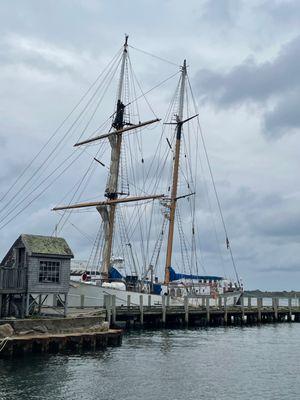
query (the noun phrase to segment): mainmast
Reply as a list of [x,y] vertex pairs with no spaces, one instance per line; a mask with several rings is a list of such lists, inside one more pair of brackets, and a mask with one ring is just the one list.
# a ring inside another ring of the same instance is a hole
[[186,61],[185,59],[183,65],[181,68],[181,77],[179,97],[179,104],[177,118],[176,137],[175,152],[173,168],[173,175],[171,195],[169,221],[169,227],[167,247],[167,251],[165,269],[165,284],[168,284],[170,280],[170,270],[172,258],[173,241],[174,233],[175,214],[177,198],[178,179],[179,171],[179,167],[180,151],[182,131],[183,119],[184,99],[185,95],[186,73],[187,75],[186,66]]
[[[104,225],[104,242],[102,256],[101,276],[104,280],[108,279],[108,273],[110,266],[111,255],[112,251],[114,227],[115,221],[116,204],[111,204],[108,206],[99,206],[97,209],[101,215]],[[118,197],[118,181],[120,165],[122,135],[113,132],[109,137],[109,141],[111,146],[111,156],[110,169],[108,183],[106,188],[105,195],[109,200],[116,200]],[[117,131],[124,129],[124,112],[125,106],[122,101],[122,96],[124,83],[125,67],[127,56],[128,36],[126,34],[122,57],[119,83],[118,87],[117,102],[115,117],[112,126]]]

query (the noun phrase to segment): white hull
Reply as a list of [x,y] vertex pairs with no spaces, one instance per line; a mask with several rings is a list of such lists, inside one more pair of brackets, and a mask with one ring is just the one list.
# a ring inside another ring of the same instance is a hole
[[[129,299],[131,306],[139,306],[142,298],[144,307],[145,306],[149,305],[154,306],[162,305],[164,295],[147,294],[111,288],[103,288],[103,287],[88,283],[71,281],[68,299],[68,307],[104,307],[104,299],[105,295],[116,295],[116,306],[127,306]],[[197,298],[193,297],[189,297],[189,305],[193,307],[198,307],[205,306],[206,302],[207,296],[198,296]],[[226,293],[226,302],[227,306],[233,306],[240,296],[240,292]],[[167,300],[168,306],[178,306],[184,304],[184,297],[171,297]],[[209,298],[209,306],[219,306],[219,298]],[[222,294],[222,305],[224,305],[224,297]]]

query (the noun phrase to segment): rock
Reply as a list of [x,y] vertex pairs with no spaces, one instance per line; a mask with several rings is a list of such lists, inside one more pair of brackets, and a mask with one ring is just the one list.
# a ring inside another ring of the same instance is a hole
[[10,324],[2,324],[4,325],[0,325],[0,338],[4,338],[12,336],[14,334],[14,330]]
[[107,332],[109,329],[109,323],[107,321],[103,321],[105,322],[102,322],[102,330],[103,332]]
[[101,322],[103,323],[96,324],[92,326],[87,329],[86,330],[90,332],[104,332],[108,331],[109,327],[107,322]]
[[46,326],[44,325],[38,325],[40,326],[35,326],[32,328],[35,332],[44,333],[48,333],[48,330]]
[[18,332],[19,337],[20,336],[31,335],[35,332],[32,330],[24,330],[26,331],[22,331]]
[[101,324],[98,324],[91,326],[85,329],[88,331],[91,332],[98,332],[102,331],[102,327]]

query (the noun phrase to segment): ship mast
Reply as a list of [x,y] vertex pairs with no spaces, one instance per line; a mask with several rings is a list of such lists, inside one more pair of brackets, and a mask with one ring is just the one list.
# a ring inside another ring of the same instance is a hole
[[103,221],[104,235],[104,242],[102,250],[102,255],[101,276],[104,281],[108,280],[113,243],[115,220],[116,208],[118,204],[123,203],[141,201],[145,200],[163,198],[164,194],[159,194],[140,196],[126,196],[124,199],[118,196],[126,193],[118,193],[118,182],[120,169],[121,149],[123,135],[130,131],[147,126],[161,120],[158,118],[134,124],[125,121],[124,116],[125,105],[122,101],[124,96],[123,95],[124,84],[126,65],[128,54],[128,35],[126,35],[122,53],[120,74],[118,86],[116,110],[112,124],[113,129],[108,132],[76,143],[74,147],[88,144],[99,140],[108,139],[111,147],[111,154],[109,175],[105,192],[106,201],[87,202],[54,207],[54,211],[76,209],[90,207],[95,207],[100,214]]
[[172,258],[173,240],[174,234],[175,214],[177,198],[178,179],[179,171],[179,165],[180,153],[182,130],[183,120],[184,98],[185,94],[186,74],[187,74],[186,67],[186,61],[185,59],[183,65],[181,68],[181,77],[179,97],[179,104],[177,118],[175,153],[173,167],[173,175],[171,195],[170,203],[169,226],[167,247],[167,251],[165,269],[165,284],[168,284],[170,281],[170,270]]
[[[110,204],[108,211],[107,206],[99,206],[97,209],[102,217],[104,225],[104,241],[102,257],[101,275],[104,280],[108,280],[108,275],[110,264],[112,249],[116,207],[116,203]],[[111,156],[110,169],[108,183],[106,188],[105,195],[109,200],[116,200],[118,197],[118,181],[120,164],[122,136],[115,133],[113,133],[109,136],[109,140],[111,147]],[[117,131],[124,129],[124,110],[125,106],[122,102],[122,96],[124,83],[125,67],[127,56],[128,36],[126,34],[122,57],[120,75],[117,98],[117,107],[114,121],[112,126]]]

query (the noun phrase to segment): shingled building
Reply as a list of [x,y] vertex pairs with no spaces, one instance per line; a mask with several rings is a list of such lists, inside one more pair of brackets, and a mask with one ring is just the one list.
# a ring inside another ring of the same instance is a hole
[[40,310],[43,304],[49,295],[53,295],[56,301],[54,303],[64,308],[64,313],[66,313],[67,307],[67,297],[69,289],[70,269],[70,261],[73,256],[72,252],[66,241],[62,238],[36,235],[22,234],[14,243],[0,264],[0,315],[19,314],[19,316],[28,315],[36,307]]

